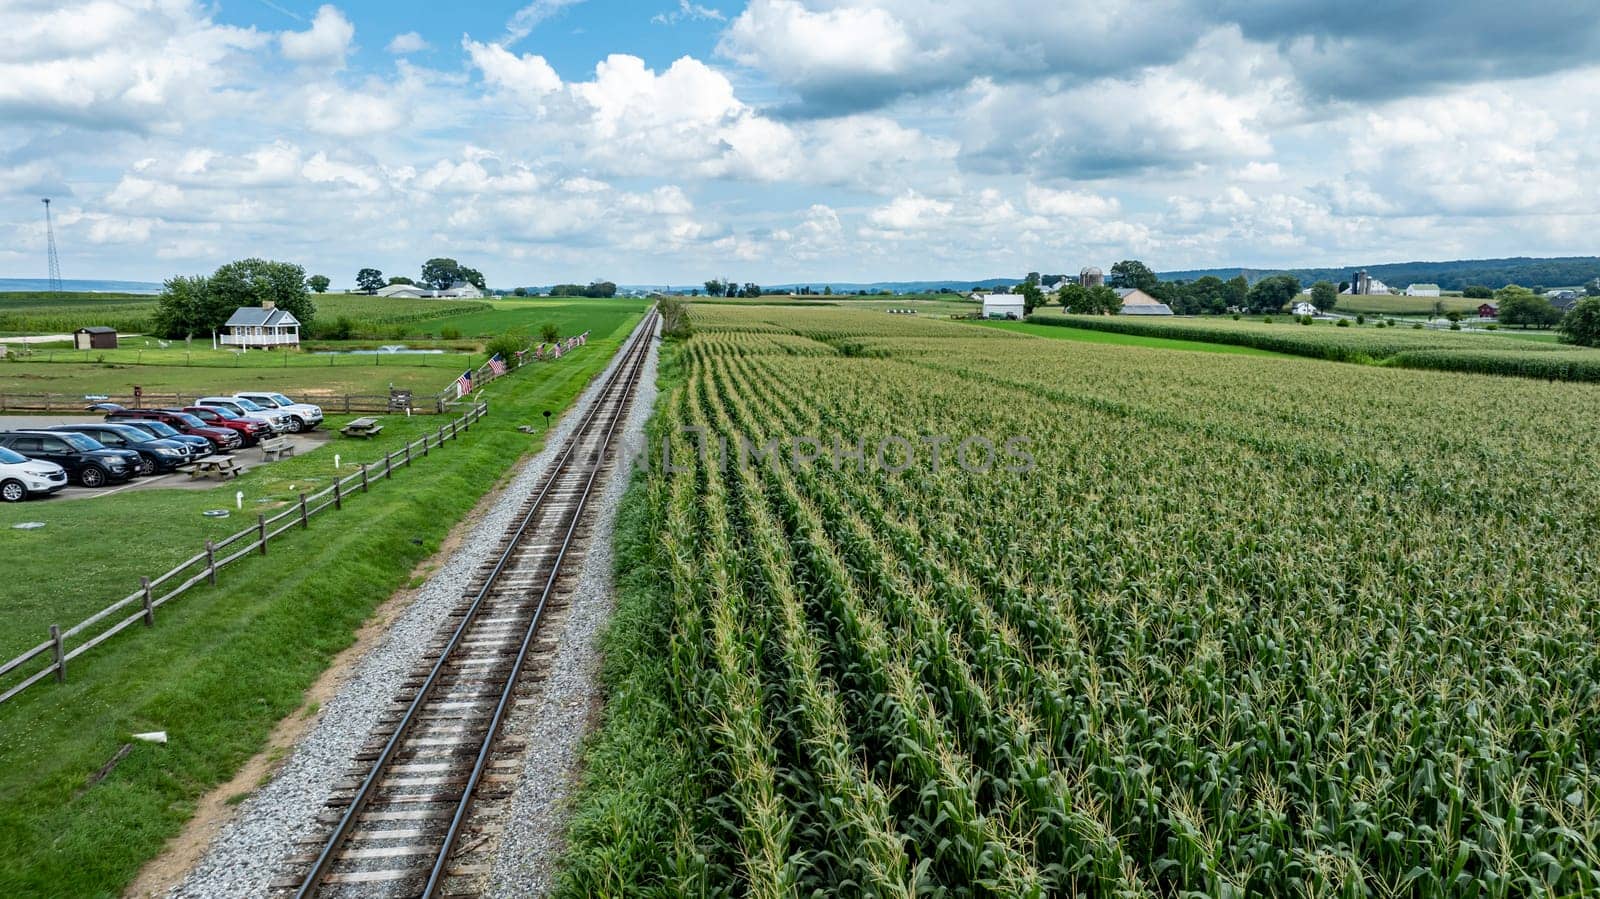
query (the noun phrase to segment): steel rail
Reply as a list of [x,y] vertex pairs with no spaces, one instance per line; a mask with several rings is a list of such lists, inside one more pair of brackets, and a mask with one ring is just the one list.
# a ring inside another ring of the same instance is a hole
[[326,842],[295,894],[296,899],[313,897],[338,856],[354,826],[439,681],[447,661],[451,658],[497,581],[519,549],[527,531],[576,452],[621,377],[623,392],[601,445],[595,454],[594,470],[590,473],[533,619],[482,744],[471,775],[430,875],[423,897],[432,897],[437,888],[470,803],[471,794],[483,772],[508,699],[515,691],[516,683],[548,596],[554,584],[602,460],[627,399],[627,393],[635,383],[653,337],[657,316],[653,308],[641,323],[639,332],[568,438],[528,510],[447,642]]

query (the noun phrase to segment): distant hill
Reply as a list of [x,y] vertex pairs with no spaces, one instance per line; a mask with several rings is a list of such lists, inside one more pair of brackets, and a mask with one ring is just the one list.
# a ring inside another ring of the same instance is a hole
[[[125,293],[142,293],[157,294],[163,289],[160,283],[136,281],[65,279],[61,283],[64,292]],[[0,278],[0,292],[29,292],[48,291],[51,285],[47,279],[8,278]]]
[[1434,283],[1446,290],[1459,290],[1468,286],[1479,285],[1497,289],[1513,283],[1527,287],[1540,286],[1552,287],[1581,285],[1600,276],[1600,257],[1569,257],[1547,258],[1514,257],[1510,258],[1432,262],[1385,263],[1326,268],[1275,269],[1229,268],[1164,272],[1158,274],[1164,280],[1193,280],[1210,274],[1225,280],[1242,274],[1252,282],[1269,275],[1285,273],[1295,276],[1306,286],[1320,279],[1336,283],[1350,280],[1353,272],[1364,268],[1374,277],[1393,287],[1402,289],[1413,283]]

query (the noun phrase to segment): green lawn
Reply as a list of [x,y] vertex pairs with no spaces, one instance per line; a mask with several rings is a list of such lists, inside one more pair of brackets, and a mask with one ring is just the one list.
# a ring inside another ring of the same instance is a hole
[[408,326],[413,333],[440,336],[447,329],[454,329],[464,336],[488,336],[519,328],[536,337],[545,323],[555,324],[563,335],[592,330],[598,332],[615,326],[617,322],[631,318],[649,305],[647,300],[626,298],[596,299],[570,298],[498,298],[478,303],[492,307],[458,314],[441,315],[414,322]]
[[[218,587],[195,590],[159,611],[154,630],[132,629],[73,663],[67,685],[44,684],[0,707],[0,896],[114,896],[184,823],[199,795],[227,778],[259,748],[278,720],[298,707],[303,693],[377,605],[399,588],[469,509],[519,458],[541,446],[541,437],[516,431],[518,424],[541,422],[544,409],[564,410],[625,338],[632,321],[619,319],[613,328],[594,331],[589,347],[554,364],[535,366],[487,388],[491,415],[468,435],[345,506],[313,519],[308,531],[290,531],[265,558],[250,558],[222,572]],[[138,576],[156,574],[195,551],[201,539],[234,531],[260,510],[327,483],[335,451],[349,461],[376,457],[423,427],[438,427],[438,417],[388,417],[383,437],[369,444],[345,440],[208,491],[148,490],[84,500],[34,502],[0,507],[0,551],[8,575],[0,586],[0,646],[12,649],[31,644],[49,623],[69,624],[135,588]],[[88,788],[85,782],[137,731],[168,730],[168,745],[137,744],[103,782]],[[214,521],[200,517],[203,509],[232,507],[234,490],[245,491],[246,516]],[[23,520],[46,522],[43,529],[19,532],[9,526]]]
[[1342,313],[1355,314],[1359,313],[1404,316],[1427,316],[1433,314],[1437,302],[1444,312],[1456,311],[1474,313],[1485,300],[1464,298],[1459,296],[1445,296],[1436,298],[1383,295],[1368,295],[1364,296],[1340,296],[1334,309]]
[[1285,354],[1243,346],[1099,331],[1095,331],[1019,322],[987,321],[972,321],[975,325],[1047,338],[1099,344],[1122,345],[1240,355],[1288,358]]

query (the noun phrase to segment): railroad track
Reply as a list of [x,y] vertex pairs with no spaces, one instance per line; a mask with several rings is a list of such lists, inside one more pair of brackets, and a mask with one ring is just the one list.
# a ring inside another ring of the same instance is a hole
[[293,860],[296,869],[274,885],[274,895],[301,897],[422,897],[479,895],[486,881],[500,823],[518,775],[524,745],[499,733],[517,706],[531,702],[526,689],[541,678],[555,645],[541,637],[541,626],[563,614],[590,538],[585,505],[616,463],[608,451],[629,410],[657,321],[652,309],[502,540],[492,560],[480,568],[429,661],[411,676],[372,740],[365,746],[322,819],[333,827],[316,849]]

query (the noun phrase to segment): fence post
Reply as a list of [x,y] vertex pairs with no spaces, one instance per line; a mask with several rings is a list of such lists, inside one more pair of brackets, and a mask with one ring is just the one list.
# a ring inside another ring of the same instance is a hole
[[59,625],[52,624],[49,628],[50,637],[53,645],[53,651],[54,665],[56,670],[55,677],[58,684],[65,682],[65,657],[63,641]]
[[206,551],[208,562],[208,574],[210,584],[214,586],[216,582],[215,548],[213,540],[206,540]]
[[150,578],[142,575],[141,579],[142,597],[142,601],[144,612],[144,621],[147,626],[153,626],[154,622],[154,615],[152,599],[151,583]]
[[258,523],[257,527],[258,533],[259,551],[262,556],[267,555],[267,543],[266,516],[262,513],[258,513]]
[[336,510],[342,510],[342,498],[340,485],[340,481],[337,477],[333,483],[333,489],[334,503]]
[[303,529],[308,528],[308,519],[306,493],[302,491],[299,494],[299,504],[300,518]]
[[412,463],[411,454],[411,443],[409,442],[404,445],[405,463],[406,467],[410,467]]
[[385,458],[385,470],[384,474],[385,478],[392,478],[392,462],[393,458],[392,453],[386,453]]
[[361,473],[361,483],[363,493],[368,492],[368,466],[366,462],[360,463]]
[[443,447],[445,439],[445,428],[442,424],[438,429],[437,442],[438,446]]
[[348,393],[344,395],[344,411],[346,414],[350,413],[351,409],[350,395]]

